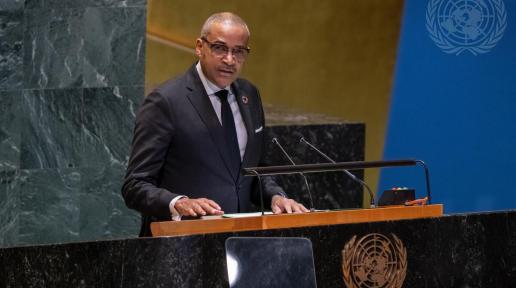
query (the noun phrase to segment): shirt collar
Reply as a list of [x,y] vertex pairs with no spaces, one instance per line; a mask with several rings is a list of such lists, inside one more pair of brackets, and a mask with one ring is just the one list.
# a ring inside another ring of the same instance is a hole
[[[200,78],[206,91],[207,95],[213,95],[217,92],[222,89],[213,83],[208,79],[206,77],[203,72],[199,61],[196,65],[196,68]],[[229,85],[223,89],[230,91],[229,92],[231,95],[231,90]]]

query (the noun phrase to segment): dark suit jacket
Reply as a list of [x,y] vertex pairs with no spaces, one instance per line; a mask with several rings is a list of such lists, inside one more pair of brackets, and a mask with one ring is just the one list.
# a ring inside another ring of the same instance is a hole
[[[169,202],[178,195],[185,195],[191,198],[209,198],[218,203],[226,213],[246,212],[250,210],[252,202],[259,203],[255,177],[243,177],[238,168],[232,167],[227,149],[223,130],[194,65],[182,76],[164,83],[147,96],[137,115],[131,154],[122,192],[127,206],[142,213],[142,229],[139,236],[150,236],[150,222],[170,220]],[[265,123],[261,101],[258,90],[249,82],[243,79],[237,79],[232,85],[247,131],[248,139],[242,167],[256,167],[261,162]],[[277,194],[283,194],[283,190],[267,177],[263,183],[266,205],[270,205],[270,199]]]

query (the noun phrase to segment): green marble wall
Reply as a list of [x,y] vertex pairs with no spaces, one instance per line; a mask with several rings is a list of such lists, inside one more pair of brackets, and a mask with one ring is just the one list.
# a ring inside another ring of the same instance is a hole
[[126,208],[119,192],[128,158],[135,113],[143,97],[146,12],[146,0],[0,0],[0,247],[20,245],[116,238],[136,235],[139,228],[139,216]]

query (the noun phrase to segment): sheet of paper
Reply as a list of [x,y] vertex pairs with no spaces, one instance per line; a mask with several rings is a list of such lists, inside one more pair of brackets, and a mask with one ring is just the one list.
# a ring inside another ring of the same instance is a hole
[[[221,217],[228,218],[238,218],[253,217],[257,217],[262,215],[262,213],[260,212],[252,212],[248,213],[239,213],[229,214],[225,214]],[[265,215],[271,215],[274,213],[270,212],[265,212]]]
[[[219,215],[214,215],[202,216],[201,219],[212,219],[231,218],[239,218],[254,217],[258,217],[262,215],[262,213],[260,212],[251,212],[247,213],[238,213]],[[313,212],[329,212],[330,210],[316,210]],[[264,213],[266,214],[264,215],[273,215],[272,211],[268,211]],[[331,210],[333,211],[338,211],[338,209],[336,210]],[[341,209],[344,210],[350,210],[348,209]]]

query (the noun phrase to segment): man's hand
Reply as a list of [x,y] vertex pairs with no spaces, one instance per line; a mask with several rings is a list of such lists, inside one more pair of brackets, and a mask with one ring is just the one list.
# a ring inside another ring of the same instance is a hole
[[274,195],[271,202],[271,206],[272,212],[275,214],[288,213],[297,213],[308,212],[310,211],[301,204],[292,199],[286,198],[282,196],[278,195]]
[[175,204],[174,208],[179,212],[181,216],[191,216],[193,217],[209,215],[220,215],[224,214],[219,205],[215,202],[211,200],[204,198],[193,199],[187,198],[180,198]]

